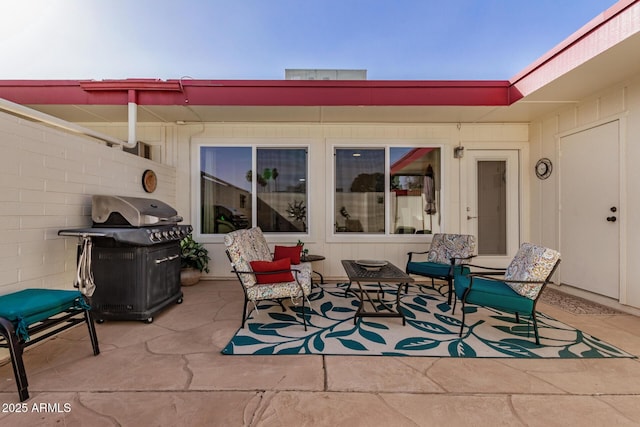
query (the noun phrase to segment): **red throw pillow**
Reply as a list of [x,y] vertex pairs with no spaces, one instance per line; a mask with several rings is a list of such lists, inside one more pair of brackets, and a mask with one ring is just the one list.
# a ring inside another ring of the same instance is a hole
[[[291,266],[291,262],[289,258],[285,258],[275,261],[251,261],[250,264],[254,272],[258,273],[261,272],[269,272],[283,270],[289,270]],[[258,284],[268,284],[294,281],[294,277],[290,271],[286,271],[281,273],[267,274],[256,274],[256,280]]]
[[279,246],[275,245],[274,254],[273,260],[277,260],[285,258],[290,258],[292,265],[300,264],[300,260],[302,248],[303,247],[299,245],[293,246]]

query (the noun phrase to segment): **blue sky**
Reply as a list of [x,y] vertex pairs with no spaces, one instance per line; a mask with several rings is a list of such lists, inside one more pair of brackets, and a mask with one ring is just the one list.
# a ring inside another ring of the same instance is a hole
[[148,78],[170,79],[185,77],[200,79],[283,79],[286,68],[335,69],[366,69],[369,80],[503,80],[514,76],[617,1],[610,0],[257,0],[3,0],[0,18],[0,79],[97,79]]

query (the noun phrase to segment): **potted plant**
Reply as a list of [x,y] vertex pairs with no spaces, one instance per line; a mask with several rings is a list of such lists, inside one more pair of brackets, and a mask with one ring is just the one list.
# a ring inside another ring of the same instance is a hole
[[309,250],[304,248],[304,242],[303,242],[300,240],[299,239],[296,245],[301,247],[301,255],[302,255],[301,259],[305,260],[308,254]]
[[201,244],[195,241],[190,233],[189,235],[183,238],[180,243],[181,253],[181,285],[186,286],[196,284],[200,279],[203,271],[208,273],[209,271],[208,264],[210,260],[207,249]]

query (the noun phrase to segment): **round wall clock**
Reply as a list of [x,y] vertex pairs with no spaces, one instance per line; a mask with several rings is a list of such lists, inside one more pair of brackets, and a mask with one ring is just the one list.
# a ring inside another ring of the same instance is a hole
[[551,160],[547,158],[540,158],[536,164],[535,167],[536,176],[540,179],[547,179],[551,174],[553,168]]
[[146,192],[150,193],[154,192],[157,186],[157,176],[153,170],[145,170],[142,176],[142,184],[143,188]]

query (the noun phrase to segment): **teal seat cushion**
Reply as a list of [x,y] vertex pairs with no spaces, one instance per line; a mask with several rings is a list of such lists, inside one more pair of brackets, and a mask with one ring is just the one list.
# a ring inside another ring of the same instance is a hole
[[[405,271],[409,274],[415,274],[430,277],[447,277],[449,274],[451,265],[445,264],[429,262],[409,262]],[[465,266],[458,266],[455,267],[455,274],[469,274],[469,268]]]
[[[466,303],[491,307],[501,310],[514,313],[532,313],[534,305],[534,301],[518,294],[504,282],[475,277],[470,292],[465,299]],[[456,295],[461,301],[469,285],[472,277],[465,274],[456,274],[454,278],[454,286]]]
[[23,340],[28,341],[29,337],[27,329],[30,325],[42,321],[67,309],[74,307],[80,309],[85,309],[89,308],[79,291],[71,290],[37,289],[27,289],[9,294],[0,296],[0,316],[13,323],[16,330],[16,334]]

